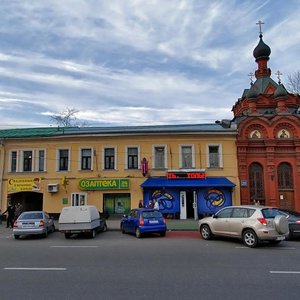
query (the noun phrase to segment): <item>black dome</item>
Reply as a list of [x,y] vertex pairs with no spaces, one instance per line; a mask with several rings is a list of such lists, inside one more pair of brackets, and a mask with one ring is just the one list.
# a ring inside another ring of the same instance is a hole
[[262,35],[260,35],[260,40],[257,46],[256,47],[253,52],[253,55],[255,58],[256,59],[263,57],[269,57],[270,53],[271,55],[271,50],[269,46],[264,43],[262,39]]

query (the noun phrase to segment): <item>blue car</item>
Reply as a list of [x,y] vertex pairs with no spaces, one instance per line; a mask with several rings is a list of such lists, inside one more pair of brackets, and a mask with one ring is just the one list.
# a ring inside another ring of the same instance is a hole
[[131,233],[135,234],[137,238],[141,238],[143,234],[150,233],[159,233],[161,237],[166,235],[167,226],[166,225],[166,221],[163,216],[161,212],[153,209],[140,208],[138,209],[132,209],[128,215],[124,215],[121,221],[120,226],[122,233]]

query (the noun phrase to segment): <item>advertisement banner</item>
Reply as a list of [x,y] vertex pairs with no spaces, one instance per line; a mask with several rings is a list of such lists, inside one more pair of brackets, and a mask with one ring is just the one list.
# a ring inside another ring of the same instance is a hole
[[8,180],[8,192],[11,193],[15,192],[32,191],[40,191],[40,188],[41,178],[13,178]]

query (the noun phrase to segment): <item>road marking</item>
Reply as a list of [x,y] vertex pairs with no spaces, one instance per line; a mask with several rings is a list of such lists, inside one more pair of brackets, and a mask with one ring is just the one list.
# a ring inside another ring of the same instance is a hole
[[98,246],[51,246],[51,248],[98,248]]
[[300,271],[270,271],[271,274],[300,274]]
[[68,269],[64,268],[36,268],[20,267],[7,267],[3,269],[6,270],[16,270],[21,271],[19,270],[28,271],[64,271]]

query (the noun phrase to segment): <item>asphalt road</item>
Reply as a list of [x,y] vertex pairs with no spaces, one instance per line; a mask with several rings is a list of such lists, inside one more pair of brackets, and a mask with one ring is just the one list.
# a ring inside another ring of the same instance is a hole
[[49,235],[47,239],[31,238],[17,240],[8,231],[0,233],[0,300],[37,299],[73,299],[212,299],[298,299],[300,288],[300,241],[285,241],[276,246],[265,245],[255,249],[245,248],[241,242],[229,240],[218,240],[206,241],[201,239],[198,232],[168,232],[166,237],[155,236],[138,239],[130,235],[124,235],[117,231],[101,233],[94,239],[82,238],[73,238],[67,241],[59,231]]

